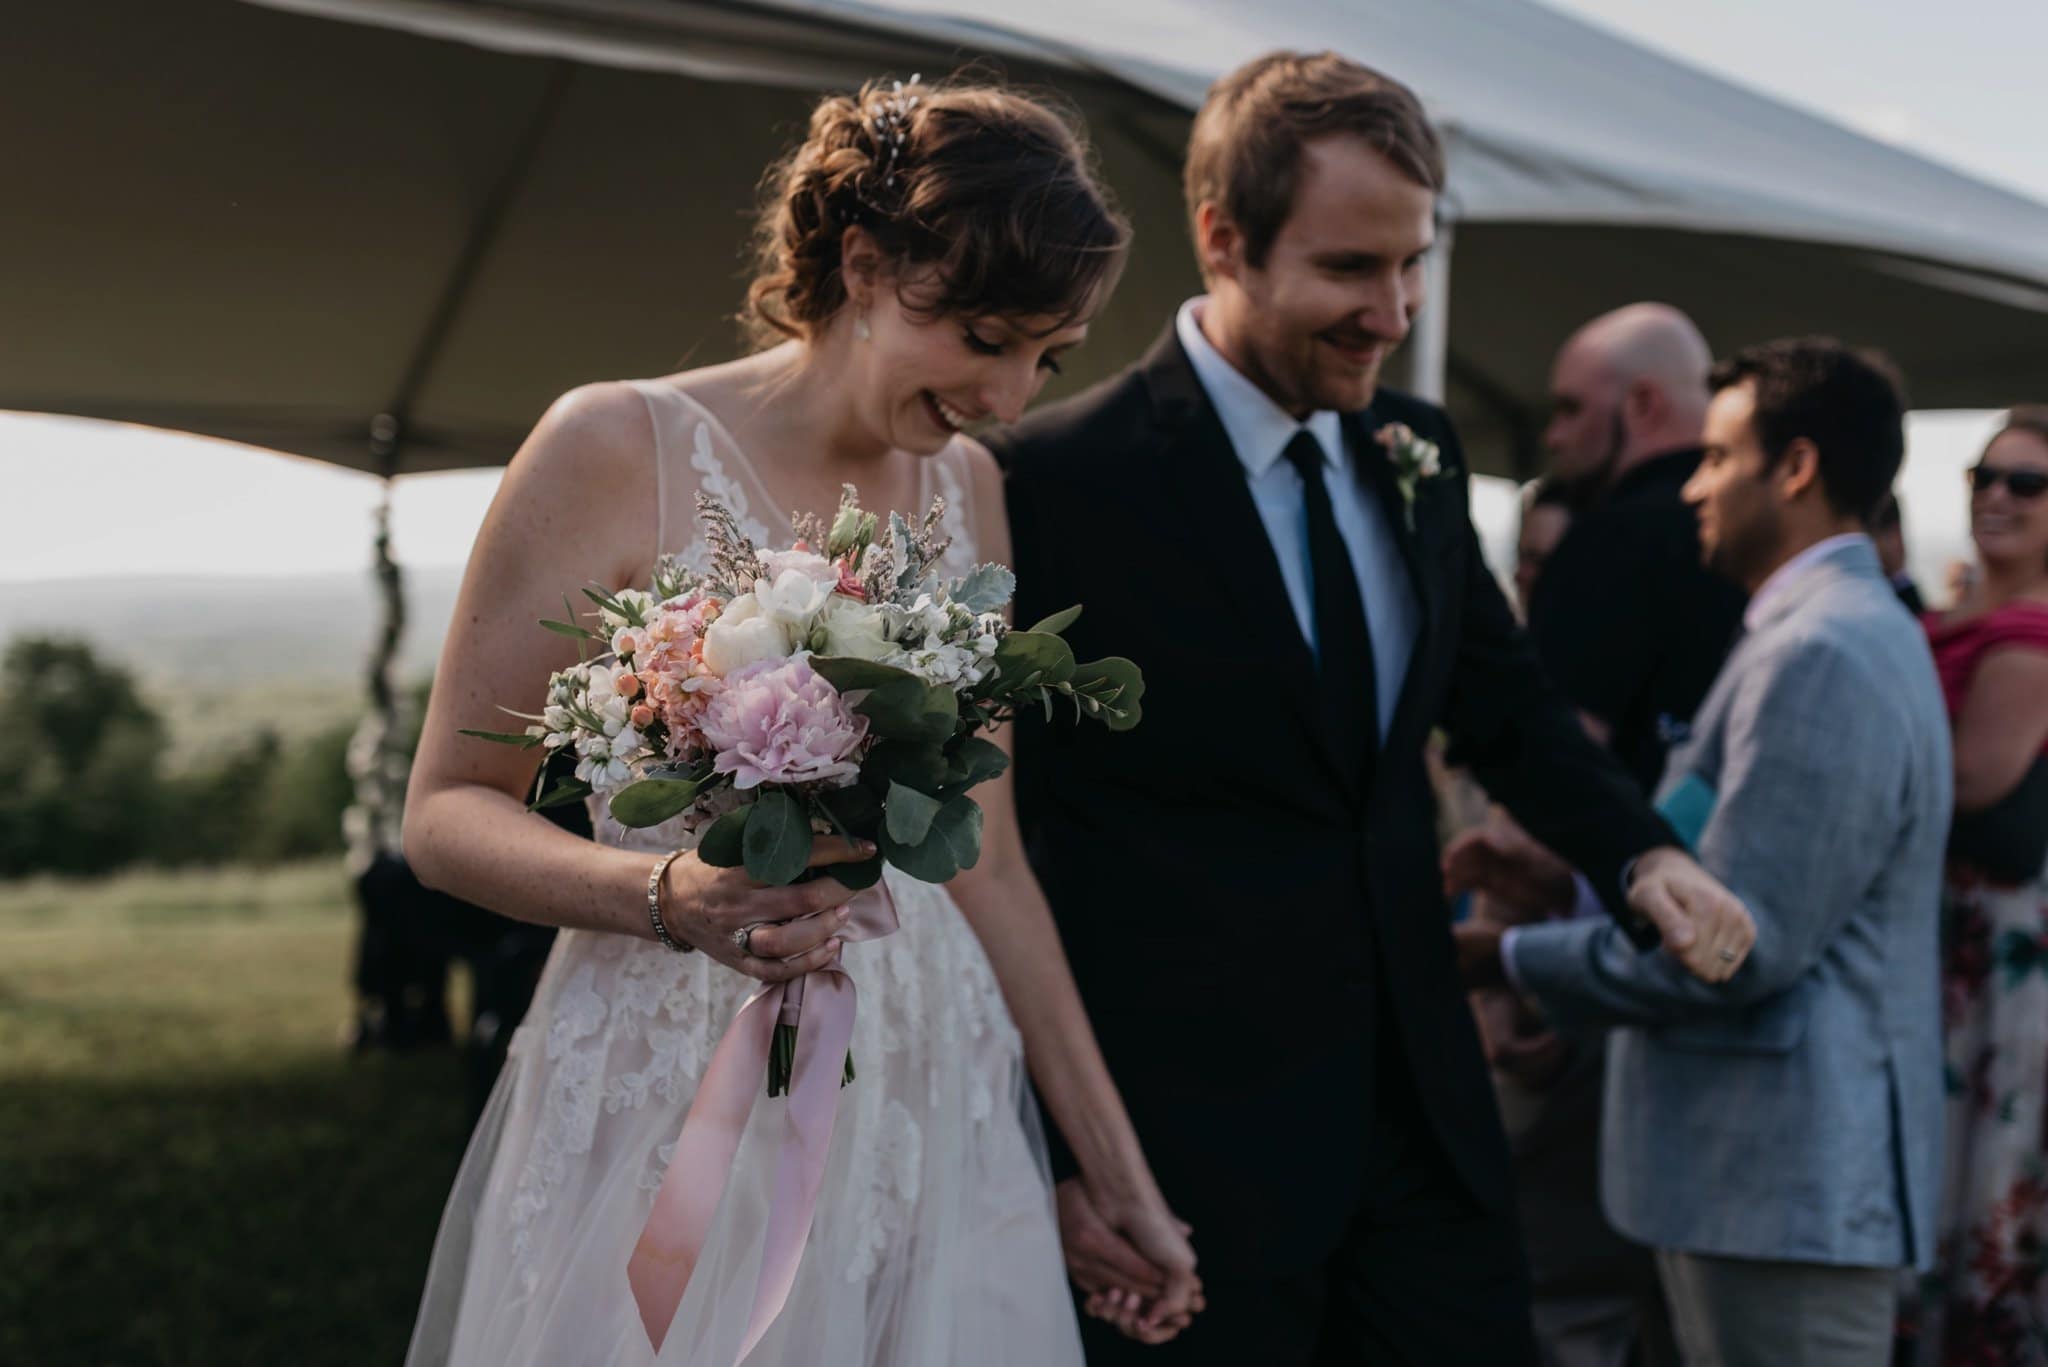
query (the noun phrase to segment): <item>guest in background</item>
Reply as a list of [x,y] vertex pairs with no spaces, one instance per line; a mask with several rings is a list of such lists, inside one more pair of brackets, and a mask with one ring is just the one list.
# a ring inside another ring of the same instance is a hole
[[1535,584],[1552,555],[1570,528],[1572,515],[1570,492],[1566,486],[1552,478],[1540,478],[1527,482],[1520,491],[1521,515],[1517,540],[1514,583],[1517,612],[1526,623]]
[[[1540,575],[1518,571],[1517,584],[1540,658],[1593,735],[1611,746],[1646,794],[1655,788],[1669,744],[1689,722],[1719,669],[1739,622],[1744,593],[1701,563],[1696,519],[1680,495],[1701,461],[1700,431],[1709,400],[1710,351],[1691,319],[1664,304],[1640,303],[1597,317],[1568,338],[1552,365],[1547,484],[1570,498],[1577,511]],[[1474,1005],[1513,1140],[1536,1298],[1535,1312],[1540,1349],[1552,1364],[1620,1364],[1638,1344],[1656,1356],[1669,1337],[1650,1253],[1615,1234],[1598,1205],[1597,1180],[1605,1031],[1597,1025],[1558,1034],[1545,1028],[1518,994],[1502,989],[1474,994]],[[1534,856],[1533,842],[1501,813],[1449,847],[1447,869],[1483,852]],[[1498,895],[1472,901],[1478,924],[1510,925],[1535,911]]]
[[1872,519],[1870,533],[1877,548],[1881,565],[1902,604],[1917,617],[1927,611],[1924,598],[1908,570],[1900,503],[1895,493],[1888,492]]
[[[1533,993],[1556,1023],[1611,1024],[1601,1170],[1604,1205],[1619,1230],[1654,1247],[1685,1363],[1698,1367],[1878,1367],[1889,1359],[1899,1269],[1929,1265],[1939,1176],[1941,1068],[1937,922],[1953,768],[1940,686],[1922,636],[1899,610],[1865,529],[1902,458],[1903,401],[1884,365],[1822,338],[1750,347],[1716,370],[1702,463],[1687,487],[1710,565],[1752,591],[1743,637],[1671,762],[1659,804],[1708,867],[1745,898],[1759,924],[1755,957],[1724,985],[1696,985],[1664,953],[1642,953],[1591,918],[1492,932],[1459,926],[1461,954],[1482,982],[1490,969]],[[1569,901],[1568,882],[1546,900]]]
[[1552,415],[1544,436],[1552,478],[1570,487],[1578,512],[1546,568],[1530,608],[1529,627],[1543,665],[1598,739],[1605,740],[1647,793],[1658,784],[1670,739],[1691,719],[1721,665],[1742,613],[1742,590],[1707,571],[1700,562],[1697,528],[1680,492],[1700,463],[1700,435],[1712,354],[1687,316],[1666,305],[1639,302],[1595,319],[1571,336],[1555,360],[1551,379]]
[[1925,619],[1953,724],[1956,818],[1949,843],[1943,951],[1948,1097],[1948,1140],[1935,1272],[1923,1284],[1915,1362],[2035,1367],[2048,1362],[2048,1291],[2043,1258],[2048,1242],[2048,1108],[2048,887],[2041,872],[2048,850],[2048,496],[2048,407],[2015,408],[1972,471],[1971,525],[1982,573],[1953,611]]

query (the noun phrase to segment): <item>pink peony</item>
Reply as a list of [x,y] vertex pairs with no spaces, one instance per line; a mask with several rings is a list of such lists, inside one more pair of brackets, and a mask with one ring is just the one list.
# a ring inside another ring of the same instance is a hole
[[844,787],[859,775],[856,753],[866,736],[867,721],[849,710],[836,690],[812,669],[804,656],[749,664],[726,677],[722,688],[710,701],[699,721],[703,736],[715,755],[715,770],[733,775],[738,789],[750,789],[764,783],[787,785],[815,782]]

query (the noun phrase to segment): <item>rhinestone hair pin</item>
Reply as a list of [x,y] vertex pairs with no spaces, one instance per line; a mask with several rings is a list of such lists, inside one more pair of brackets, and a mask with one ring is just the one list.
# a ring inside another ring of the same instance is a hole
[[[892,83],[892,92],[878,101],[878,107],[872,118],[872,129],[883,155],[884,182],[892,187],[897,183],[896,168],[907,137],[909,118],[919,102],[919,96],[905,94],[906,83],[898,79]],[[920,82],[922,75],[915,72],[908,83],[913,87]]]

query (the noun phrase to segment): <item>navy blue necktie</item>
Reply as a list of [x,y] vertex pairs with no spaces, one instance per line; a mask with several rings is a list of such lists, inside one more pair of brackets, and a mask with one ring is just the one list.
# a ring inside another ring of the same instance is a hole
[[1367,765],[1378,749],[1377,691],[1374,659],[1366,612],[1352,561],[1336,523],[1326,482],[1323,446],[1313,433],[1304,427],[1289,441],[1283,455],[1302,477],[1306,515],[1322,702],[1333,744],[1348,766]]

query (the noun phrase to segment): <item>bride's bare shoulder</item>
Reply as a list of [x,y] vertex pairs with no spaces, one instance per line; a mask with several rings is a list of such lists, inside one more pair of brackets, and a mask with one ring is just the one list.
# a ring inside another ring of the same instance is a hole
[[652,557],[653,519],[647,517],[647,547],[621,545],[621,528],[636,528],[643,518],[620,518],[620,509],[651,508],[655,497],[654,428],[645,400],[630,382],[612,381],[582,385],[560,396],[548,408],[511,461],[486,526],[485,544],[517,547],[521,556],[533,556],[537,546],[577,564],[579,576],[610,578]]
[[626,381],[604,381],[582,385],[563,394],[548,407],[514,462],[525,460],[551,467],[561,466],[580,467],[583,477],[599,472],[591,467],[635,461],[645,462],[654,442],[653,424],[646,403],[634,385]]

